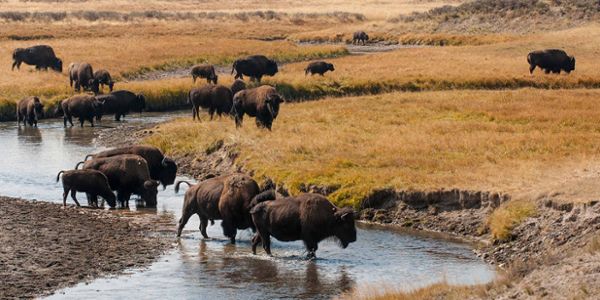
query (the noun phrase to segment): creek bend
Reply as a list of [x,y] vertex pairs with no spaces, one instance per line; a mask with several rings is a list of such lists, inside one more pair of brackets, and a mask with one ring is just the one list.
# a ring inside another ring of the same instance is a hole
[[[272,247],[274,257],[267,257],[259,246],[259,255],[251,255],[250,231],[238,232],[237,245],[230,245],[224,237],[218,222],[208,228],[209,240],[203,240],[198,230],[199,222],[198,217],[191,217],[181,239],[176,241],[174,227],[172,234],[163,233],[177,245],[146,270],[130,270],[124,275],[98,279],[58,291],[48,298],[59,299],[79,299],[83,298],[106,299],[140,297],[147,299],[177,298],[184,299],[213,299],[217,298],[258,299],[291,298],[331,298],[355,286],[407,288],[416,288],[444,280],[452,284],[477,284],[492,281],[496,270],[475,256],[470,245],[375,225],[359,224],[357,240],[346,249],[341,249],[332,240],[320,243],[316,261],[304,261],[304,248],[301,242],[283,243],[273,240]],[[62,120],[42,120],[37,128],[18,128],[15,122],[0,123],[0,144],[2,148],[2,167],[0,171],[0,195],[62,203],[62,186],[55,182],[57,171],[70,169],[87,154],[106,149],[98,141],[98,133],[108,127],[150,124],[190,114],[186,111],[169,113],[146,113],[142,116],[130,115],[123,124],[110,121],[108,117],[97,127],[63,128]],[[157,209],[137,209],[140,214],[170,214],[179,219],[184,193],[175,194],[172,186],[159,192]],[[80,203],[85,203],[85,194],[79,194]],[[134,201],[130,201],[131,210],[136,210]],[[123,255],[127,255],[127,249],[123,249]],[[97,259],[103,259],[100,252]]]

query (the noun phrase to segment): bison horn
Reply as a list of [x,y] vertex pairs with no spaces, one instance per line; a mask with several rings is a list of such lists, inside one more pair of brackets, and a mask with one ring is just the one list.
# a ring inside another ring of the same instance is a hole
[[164,167],[168,166],[167,165],[167,157],[164,157],[162,161],[161,160],[161,165]]

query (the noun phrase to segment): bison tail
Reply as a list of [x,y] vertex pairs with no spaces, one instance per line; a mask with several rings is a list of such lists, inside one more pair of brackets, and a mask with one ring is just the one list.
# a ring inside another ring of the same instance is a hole
[[92,158],[96,155],[92,154],[89,154],[85,156],[84,161],[86,161],[90,158]]
[[179,193],[179,189],[180,189],[179,187],[181,183],[186,183],[188,186],[192,186],[193,185],[189,182],[184,180],[181,180],[176,182],[174,190],[175,190],[175,193]]
[[59,172],[58,173],[56,178],[56,182],[58,182],[60,178],[60,175],[66,171],[62,170]]
[[80,161],[82,162],[79,162],[76,164],[74,169],[77,170],[79,166],[85,163],[85,161]]

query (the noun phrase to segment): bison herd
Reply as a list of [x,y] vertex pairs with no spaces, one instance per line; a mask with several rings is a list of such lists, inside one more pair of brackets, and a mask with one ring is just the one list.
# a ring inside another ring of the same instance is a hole
[[[210,176],[195,184],[185,181],[175,182],[177,171],[177,164],[171,159],[167,157],[157,148],[150,146],[137,145],[108,150],[88,155],[71,170],[62,170],[57,174],[56,181],[62,180],[64,207],[69,193],[77,206],[81,206],[76,197],[77,192],[86,193],[88,205],[94,207],[103,206],[105,202],[112,208],[117,206],[128,207],[131,195],[137,195],[146,207],[157,207],[158,186],[175,184],[175,192],[178,193],[181,185],[185,184],[189,187],[185,193],[181,217],[178,222],[177,237],[181,236],[183,229],[191,216],[198,215],[200,219],[200,232],[204,238],[209,238],[206,231],[209,221],[214,225],[214,220],[220,220],[224,235],[234,244],[238,230],[251,229],[255,234],[252,240],[252,251],[256,254],[257,245],[261,243],[267,254],[271,255],[270,236],[282,241],[291,241],[302,240],[306,247],[309,258],[314,258],[319,242],[330,237],[337,239],[342,247],[346,248],[349,243],[356,241],[356,233],[354,213],[352,209],[336,207],[323,196],[316,194],[302,194],[296,197],[281,197],[271,187],[262,190],[253,178],[243,173],[236,173],[220,176]],[[103,200],[99,204],[99,197]]]
[[[131,195],[137,195],[146,207],[157,207],[158,185],[165,187],[174,183],[176,194],[183,183],[189,186],[184,196],[182,214],[177,226],[177,236],[181,235],[183,229],[191,216],[198,215],[200,219],[200,232],[204,238],[208,238],[206,230],[209,222],[220,219],[224,235],[234,244],[238,230],[250,229],[256,233],[252,239],[252,250],[254,254],[260,243],[267,254],[271,255],[270,238],[274,237],[281,241],[303,240],[310,259],[314,257],[320,241],[333,236],[344,248],[356,240],[355,216],[352,209],[336,207],[322,195],[306,193],[293,197],[282,197],[272,189],[261,189],[255,180],[246,174],[238,173],[206,178],[195,184],[185,181],[176,182],[177,164],[155,147],[136,145],[104,151],[88,155],[71,170],[60,171],[56,178],[57,183],[62,178],[64,206],[69,193],[78,207],[77,192],[86,193],[88,205],[95,207],[103,206],[105,201],[111,207],[128,207]],[[218,76],[213,65],[196,65],[191,71],[193,82],[200,78],[206,79],[208,84],[190,90],[187,99],[192,108],[193,121],[198,118],[200,109],[207,109],[210,117],[227,115],[234,119],[236,127],[242,126],[244,116],[255,117],[257,127],[270,130],[279,113],[279,108],[284,99],[273,86],[265,85],[249,88],[243,80],[244,75],[259,84],[263,76],[274,76],[279,70],[276,62],[262,55],[254,55],[234,61],[231,73],[236,79],[230,87],[218,83]],[[60,101],[54,112],[56,116],[63,116],[64,126],[73,125],[72,117],[78,118],[81,127],[86,120],[94,127],[94,120],[100,121],[104,114],[114,114],[115,120],[119,121],[130,112],[140,112],[146,108],[146,101],[143,95],[124,90],[113,91],[114,82],[109,72],[103,69],[95,71],[88,62],[75,62],[68,65],[69,84],[77,91],[90,91],[94,94],[79,94]],[[22,63],[33,65],[39,70],[51,69],[62,73],[62,61],[49,46],[41,45],[13,50],[13,68],[19,69]],[[530,52],[527,57],[530,74],[538,67],[546,73],[570,72],[575,70],[575,58],[558,49]],[[37,96],[23,98],[17,104],[17,120],[19,124],[35,126],[44,112],[44,105]],[[323,74],[335,70],[333,64],[322,61],[311,62],[304,70],[306,75]],[[369,37],[364,31],[354,32],[353,43],[367,44]],[[109,94],[99,94],[105,85],[109,88]]]

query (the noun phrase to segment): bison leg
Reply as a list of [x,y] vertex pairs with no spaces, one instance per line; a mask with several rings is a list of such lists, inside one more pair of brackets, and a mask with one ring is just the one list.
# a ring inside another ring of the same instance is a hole
[[264,234],[264,233],[259,231],[261,241],[262,241],[263,248],[268,255],[272,255],[271,252],[270,245],[271,243],[270,238],[270,234]]
[[200,224],[200,228],[199,228],[202,235],[205,239],[207,239],[209,238],[206,231],[208,224],[208,219],[206,218],[201,217],[200,219],[201,223]]
[[93,117],[92,117],[87,120],[91,123],[91,127],[94,127],[94,122]]
[[19,65],[18,61],[15,60],[12,65],[12,66],[11,70],[14,71],[14,69],[16,66],[18,70],[19,68],[20,70]]
[[536,66],[535,64],[531,64],[529,68],[530,74],[532,74],[536,67]]
[[194,213],[189,207],[185,207],[185,205],[182,212],[182,215],[178,222],[177,238],[178,237],[180,237],[183,229],[188,221],[189,219]]
[[252,252],[255,256],[256,254],[256,249],[259,243],[263,242],[262,241],[259,233],[256,233],[252,239]]
[[221,224],[222,226],[224,235],[230,239],[231,244],[235,244],[235,239],[237,232],[237,230],[230,220],[224,218],[224,219]]
[[318,243],[317,243],[313,241],[305,241],[305,246],[308,252],[307,255],[307,259],[312,259],[316,258],[316,254],[315,254],[318,248]]
[[85,120],[83,118],[79,118],[80,126],[81,127],[83,128]]
[[71,197],[79,208],[80,205],[76,197],[76,191],[75,189],[71,189]]
[[64,187],[63,198],[63,206],[66,206],[66,200],[69,193],[70,188],[67,186]]
[[214,108],[210,108],[209,111],[210,119],[212,122],[214,115],[215,111]]

